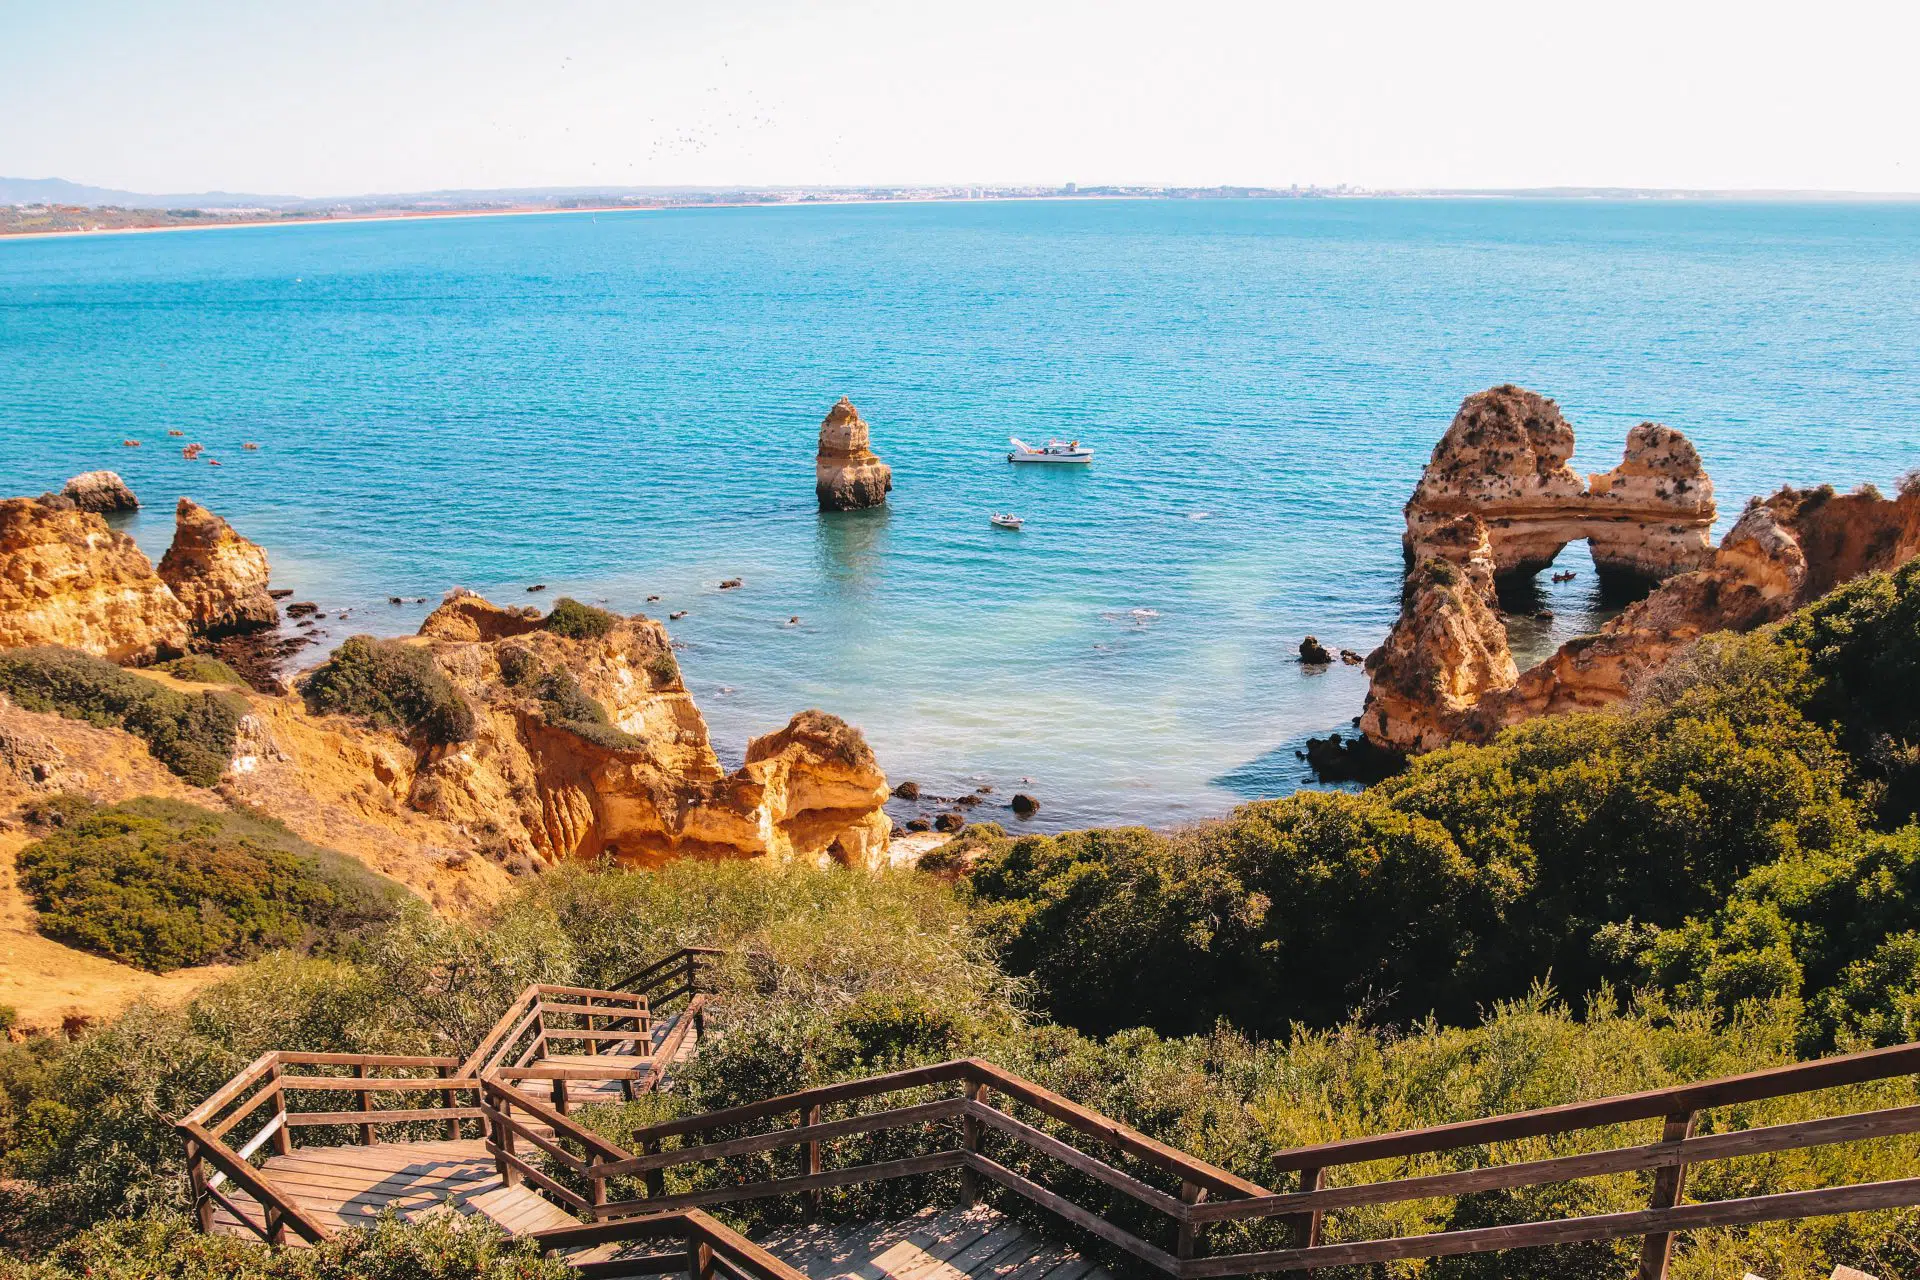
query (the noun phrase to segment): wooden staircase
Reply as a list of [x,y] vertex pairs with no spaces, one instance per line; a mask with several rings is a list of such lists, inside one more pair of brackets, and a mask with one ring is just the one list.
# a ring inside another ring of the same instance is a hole
[[[834,1084],[647,1127],[628,1136],[631,1152],[579,1123],[574,1108],[660,1088],[703,1037],[706,1001],[698,966],[711,952],[691,948],[643,971],[621,989],[530,986],[467,1058],[266,1053],[179,1122],[201,1229],[255,1236],[277,1245],[315,1243],[384,1212],[480,1214],[597,1277],[686,1273],[690,1280],[833,1280],[1110,1280],[1095,1263],[981,1203],[990,1188],[1005,1206],[1020,1202],[1177,1280],[1205,1280],[1637,1237],[1643,1241],[1638,1280],[1662,1280],[1677,1232],[1920,1205],[1920,1176],[1690,1204],[1684,1194],[1689,1165],[1920,1134],[1920,1106],[1892,1107],[1755,1128],[1737,1128],[1743,1104],[1920,1074],[1920,1043],[1846,1055],[1673,1088],[1280,1151],[1267,1167],[1292,1185],[1278,1192],[1188,1155],[989,1063],[970,1058]],[[1639,1172],[1649,1179],[1647,1209],[1393,1238],[1327,1238],[1326,1218],[1343,1210]],[[818,1206],[829,1189],[934,1177],[959,1190],[959,1205],[895,1220],[782,1227],[751,1241],[707,1214],[709,1207],[780,1198]],[[1638,1124],[1652,1126],[1648,1141],[1514,1163],[1491,1158],[1503,1143]],[[1475,1152],[1478,1164],[1455,1172],[1371,1179],[1383,1163],[1455,1149]],[[881,1153],[867,1164],[839,1163],[850,1146]],[[1219,1252],[1208,1237],[1230,1224],[1236,1243]],[[668,1170],[691,1189],[668,1192]]]

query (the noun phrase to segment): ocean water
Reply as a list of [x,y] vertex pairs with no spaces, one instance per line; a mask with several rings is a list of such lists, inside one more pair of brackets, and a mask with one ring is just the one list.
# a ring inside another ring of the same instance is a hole
[[[666,618],[723,759],[809,705],[862,725],[889,774],[950,795],[984,783],[1041,797],[1037,828],[1119,821],[1171,825],[1301,785],[1300,740],[1348,724],[1365,692],[1357,667],[1305,672],[1293,658],[1304,633],[1365,653],[1382,638],[1397,609],[1399,508],[1463,395],[1508,380],[1556,397],[1577,429],[1582,470],[1613,466],[1629,425],[1650,418],[1684,429],[1706,456],[1726,526],[1748,496],[1786,483],[1891,484],[1920,461],[1920,205],[1356,200],[1251,202],[1063,202],[793,207],[370,223],[0,242],[0,493],[37,493],[86,468],[116,468],[148,505],[126,528],[157,558],[181,493],[211,506],[268,549],[278,582],[328,610],[327,635],[411,633],[428,607],[386,603],[466,585],[508,604],[572,595]],[[841,394],[854,398],[896,480],[887,511],[823,516],[814,509],[812,463],[818,421]],[[1579,547],[1562,558],[1580,576],[1540,592],[1557,619],[1516,638],[1536,654],[1605,616]],[[1014,469],[1003,460],[1008,436],[1077,438],[1098,450],[1090,469]],[[988,514],[1009,508],[1028,518],[1024,533],[992,530]],[[196,441],[221,467],[180,457]]]

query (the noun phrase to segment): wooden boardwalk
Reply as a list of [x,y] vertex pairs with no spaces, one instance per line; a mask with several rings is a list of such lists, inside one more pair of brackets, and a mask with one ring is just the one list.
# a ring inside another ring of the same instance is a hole
[[754,1236],[757,1243],[814,1280],[1111,1280],[1110,1274],[1069,1248],[1042,1238],[995,1210],[983,1205],[967,1209],[928,1209],[908,1220],[879,1224],[817,1224],[777,1228]]
[[[268,1158],[261,1168],[276,1186],[283,1188],[299,1207],[331,1231],[369,1226],[389,1207],[405,1218],[446,1211],[486,1216],[512,1234],[576,1225],[577,1220],[529,1186],[504,1187],[496,1172],[493,1157],[481,1140],[456,1140],[306,1148]],[[212,1232],[257,1240],[257,1232],[249,1229],[224,1206],[215,1210]],[[229,1197],[258,1224],[264,1218],[256,1200],[236,1188]]]

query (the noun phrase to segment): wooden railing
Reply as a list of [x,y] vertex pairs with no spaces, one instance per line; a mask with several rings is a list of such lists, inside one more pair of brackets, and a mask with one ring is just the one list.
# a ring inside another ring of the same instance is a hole
[[[190,1202],[200,1228],[207,1231],[220,1207],[269,1244],[286,1244],[289,1230],[313,1244],[328,1233],[265,1173],[249,1162],[258,1154],[289,1155],[295,1148],[295,1131],[320,1128],[324,1137],[370,1145],[379,1139],[381,1128],[403,1127],[403,1136],[417,1136],[424,1130],[448,1139],[462,1138],[466,1120],[478,1130],[487,1117],[479,1102],[480,1080],[461,1074],[457,1060],[446,1057],[273,1052],[261,1056],[182,1119],[177,1126],[186,1142]],[[243,1189],[253,1202],[252,1207],[220,1190],[226,1183]],[[318,1098],[318,1109],[298,1109],[289,1099]],[[376,1107],[376,1096],[422,1105]]]
[[720,958],[737,954],[752,959],[761,953],[740,953],[712,947],[684,947],[612,983],[615,988],[644,997],[655,1011],[663,1011],[676,1001],[684,999],[690,1001],[697,995],[712,989],[704,975]]
[[[590,1189],[569,1203],[600,1221],[666,1213],[958,1170],[965,1201],[989,1181],[1180,1280],[1294,1271],[1643,1236],[1641,1278],[1663,1278],[1675,1231],[1920,1205],[1920,1177],[1695,1204],[1680,1204],[1687,1167],[1707,1162],[1920,1132],[1920,1105],[1697,1136],[1691,1130],[1703,1110],[1920,1073],[1920,1045],[1909,1045],[1633,1095],[1285,1151],[1271,1161],[1275,1172],[1296,1175],[1300,1189],[1279,1194],[1179,1151],[980,1060],[962,1060],[821,1087],[638,1130],[638,1156],[595,1136],[592,1153],[567,1165]],[[1651,1199],[1644,1210],[1384,1239],[1324,1242],[1325,1215],[1343,1210],[1632,1172],[1653,1173]],[[1662,1119],[1659,1141],[1601,1151],[1346,1186],[1326,1186],[1327,1171],[1355,1164]],[[795,1173],[669,1194],[663,1190],[666,1170],[793,1151]],[[836,1140],[890,1132],[915,1134],[927,1150],[905,1157],[830,1169],[824,1155]],[[1294,1236],[1285,1247],[1207,1254],[1207,1233],[1224,1223]],[[1023,1164],[1055,1164],[1077,1175],[1078,1193],[1051,1189]],[[825,1110],[902,1093],[918,1095],[906,1104],[827,1119]],[[608,1182],[638,1177],[645,1193],[626,1199],[610,1198]],[[553,1129],[578,1128],[562,1116],[541,1116]]]
[[[544,1247],[562,1251],[615,1241],[684,1240],[687,1250],[657,1256],[662,1271],[694,1266],[697,1280],[724,1269],[745,1280],[797,1280],[791,1271],[698,1211],[720,1205],[957,1172],[961,1198],[971,1203],[991,1183],[1180,1280],[1361,1265],[1529,1247],[1642,1238],[1640,1280],[1664,1278],[1673,1234],[1680,1231],[1920,1205],[1920,1177],[1683,1204],[1686,1172],[1692,1165],[1920,1133],[1920,1106],[1903,1106],[1702,1135],[1695,1131],[1705,1111],[1920,1074],[1920,1044],[1812,1061],[1703,1083],[1282,1151],[1269,1164],[1296,1185],[1280,1193],[1182,1152],[982,1060],[965,1059],[834,1084],[651,1126],[631,1135],[638,1154],[594,1133],[569,1114],[568,1080],[583,1078],[653,1084],[704,1011],[700,949],[688,949],[634,976],[640,993],[548,986],[529,988],[467,1059],[336,1054],[264,1054],[182,1120],[195,1214],[204,1230],[221,1208],[273,1244],[328,1234],[251,1162],[263,1153],[291,1153],[296,1132],[372,1144],[383,1127],[463,1137],[467,1120],[480,1121],[504,1183],[526,1182],[592,1222],[539,1236]],[[1393,1238],[1326,1241],[1327,1216],[1360,1208],[1633,1173],[1652,1174],[1646,1209]],[[1660,1120],[1658,1140],[1542,1159],[1485,1163],[1492,1145]],[[645,991],[684,1005],[663,1042],[637,1064],[536,1067],[550,1043],[651,1042],[655,1009]],[[1329,1186],[1329,1171],[1461,1149],[1481,1153],[1479,1168]],[[834,1146],[861,1135],[908,1154],[831,1168]],[[352,1109],[294,1110],[288,1098],[352,1096]],[[667,1172],[689,1170],[693,1189],[667,1192]],[[1210,1235],[1231,1227],[1230,1252],[1209,1252]],[[375,1108],[376,1094],[407,1104]],[[771,1166],[789,1152],[792,1174]],[[526,1091],[546,1081],[547,1100]],[[740,1175],[743,1160],[763,1171]]]
[[610,1243],[680,1241],[683,1248],[673,1252],[626,1257],[605,1261],[575,1261],[574,1266],[586,1277],[619,1277],[687,1272],[690,1280],[715,1280],[722,1269],[741,1280],[806,1280],[805,1275],[719,1221],[698,1210],[555,1229],[532,1236],[544,1252],[552,1253]]

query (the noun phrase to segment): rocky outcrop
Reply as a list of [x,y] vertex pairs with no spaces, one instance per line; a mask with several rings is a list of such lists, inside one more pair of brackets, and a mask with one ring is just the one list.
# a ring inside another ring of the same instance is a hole
[[137,510],[139,505],[137,498],[117,473],[109,470],[97,470],[77,475],[67,481],[62,494],[74,503],[79,509],[100,514],[128,512]]
[[[1456,599],[1423,582],[1421,566],[1409,576],[1407,603],[1386,644],[1367,660],[1373,683],[1361,725],[1370,741],[1403,750],[1426,750],[1454,741],[1485,742],[1501,729],[1537,716],[1608,706],[1631,696],[1644,680],[1704,634],[1716,631],[1747,631],[1778,620],[1859,574],[1893,569],[1920,553],[1920,489],[1890,500],[1869,489],[1845,496],[1826,489],[1781,491],[1766,499],[1752,501],[1704,566],[1669,578],[1593,635],[1576,638],[1516,679],[1489,680],[1483,653],[1461,639],[1471,631]],[[1505,628],[1492,613],[1477,622],[1477,633],[1491,650],[1488,618],[1505,648]]]
[[541,611],[531,606],[514,607],[497,605],[470,591],[456,588],[422,624],[418,634],[429,639],[462,642],[494,641],[527,634],[542,628]]
[[876,867],[883,859],[891,825],[882,811],[887,783],[858,730],[822,712],[805,712],[779,732],[751,742],[744,767],[728,774],[712,749],[704,721],[681,681],[663,625],[639,615],[619,620],[604,637],[570,638],[545,630],[534,617],[463,594],[451,599],[424,622],[419,639],[475,712],[472,740],[421,752],[413,768],[407,803],[422,812],[472,831],[481,845],[509,864],[610,857],[629,865],[649,865],[677,857],[751,857],[829,859]]
[[46,644],[62,645],[123,663],[141,663],[183,652],[189,640],[189,615],[130,537],[110,530],[99,514],[80,510],[70,502],[22,498],[0,500],[0,647]]
[[760,787],[768,852],[784,858],[828,859],[855,866],[878,867],[884,862],[892,825],[882,808],[889,794],[886,778],[860,731],[838,718],[816,709],[797,714],[784,729],[749,742],[743,771]]
[[1710,553],[1709,531],[1715,515],[1712,487],[1697,452],[1681,433],[1656,423],[1642,423],[1629,433],[1624,461],[1612,471],[1583,478],[1569,466],[1575,434],[1552,400],[1516,386],[1504,385],[1467,397],[1433,454],[1405,509],[1409,563],[1418,564],[1433,533],[1457,515],[1475,514],[1487,522],[1496,575],[1531,574],[1551,564],[1568,543],[1587,538],[1598,570],[1655,580],[1698,567]]
[[1494,583],[1495,559],[1488,526],[1478,515],[1467,514],[1427,527],[1419,560],[1403,582],[1402,613],[1382,645],[1365,660],[1371,686],[1359,727],[1374,745],[1404,752],[1436,749],[1459,735],[1463,722],[1485,696],[1513,687],[1518,676],[1497,606]]
[[891,488],[891,470],[870,448],[869,427],[845,396],[834,405],[820,426],[816,464],[816,494],[822,511],[846,511],[883,505]]
[[182,496],[176,508],[176,534],[157,571],[187,611],[195,630],[209,638],[277,626],[280,611],[268,591],[269,565],[264,550],[239,534],[222,517]]

